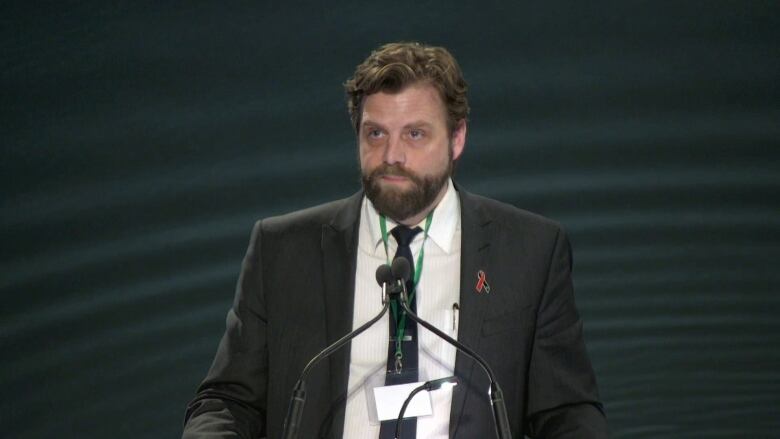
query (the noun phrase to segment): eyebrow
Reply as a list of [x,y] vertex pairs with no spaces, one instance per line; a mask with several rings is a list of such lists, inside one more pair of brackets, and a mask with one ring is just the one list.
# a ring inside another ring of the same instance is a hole
[[[422,120],[418,120],[410,123],[405,124],[403,128],[407,129],[412,128],[425,128],[429,129],[433,127],[433,124]],[[386,127],[380,123],[373,121],[369,119],[361,122],[361,127],[365,127],[369,126],[384,129],[386,129]]]
[[405,125],[404,128],[425,128],[429,129],[433,127],[434,126],[430,123],[425,121],[419,120],[421,121],[416,121]]
[[380,124],[370,120],[366,120],[364,119],[361,123],[361,128],[368,127],[376,127],[384,129],[386,128]]

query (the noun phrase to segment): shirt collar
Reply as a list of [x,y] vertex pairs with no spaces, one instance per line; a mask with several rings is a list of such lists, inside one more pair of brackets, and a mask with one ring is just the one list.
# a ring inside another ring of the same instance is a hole
[[[460,223],[460,202],[451,179],[448,179],[446,193],[434,210],[432,221],[428,233],[428,238],[444,252],[448,254],[452,251],[455,233]],[[379,222],[379,214],[369,199],[365,198],[365,208],[369,232],[375,249],[382,244],[382,237]],[[388,233],[398,224],[387,217],[387,227]],[[424,230],[425,224],[425,218],[417,225]],[[423,234],[419,234],[415,239],[422,239]]]

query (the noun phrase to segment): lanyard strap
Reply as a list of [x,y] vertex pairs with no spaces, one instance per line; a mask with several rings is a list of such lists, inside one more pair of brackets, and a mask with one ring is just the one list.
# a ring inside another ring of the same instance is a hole
[[[424,245],[427,239],[430,226],[432,221],[433,211],[426,217],[426,222],[424,228],[424,237],[420,252],[415,263],[415,269],[413,282],[415,286],[418,284],[420,278],[424,256]],[[388,265],[391,264],[388,251],[388,242],[387,221],[385,215],[380,215],[380,228]]]
[[[402,344],[406,323],[406,312],[402,313],[399,320],[398,315],[398,305],[396,299],[391,302],[392,313],[397,325],[396,338],[395,342],[396,346],[395,354],[396,362],[396,372],[400,372],[403,357],[402,348]],[[417,285],[420,278],[423,265],[424,255],[424,246],[428,236],[428,232],[432,221],[433,211],[431,211],[426,218],[423,241],[419,254],[416,261],[413,281],[414,289],[409,295],[410,302],[414,300]],[[388,265],[390,261],[388,250],[388,244],[387,221],[383,213],[380,217],[380,228]]]

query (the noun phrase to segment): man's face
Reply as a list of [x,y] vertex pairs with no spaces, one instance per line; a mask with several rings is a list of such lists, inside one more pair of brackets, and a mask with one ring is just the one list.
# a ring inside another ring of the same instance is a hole
[[446,191],[446,182],[451,173],[453,162],[461,155],[465,143],[466,127],[465,121],[460,121],[453,133],[448,132],[445,106],[437,90],[430,85],[421,83],[411,85],[394,94],[380,92],[367,96],[363,102],[361,123],[359,131],[359,154],[363,185],[367,195],[379,212],[398,222],[411,223],[419,222],[442,197]]

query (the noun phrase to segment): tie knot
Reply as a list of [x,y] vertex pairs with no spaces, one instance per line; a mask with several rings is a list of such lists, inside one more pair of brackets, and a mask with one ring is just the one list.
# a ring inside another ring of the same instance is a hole
[[400,225],[392,229],[391,233],[398,243],[399,247],[404,246],[408,247],[411,242],[418,233],[423,230],[419,227],[415,227],[413,230],[406,226]]

